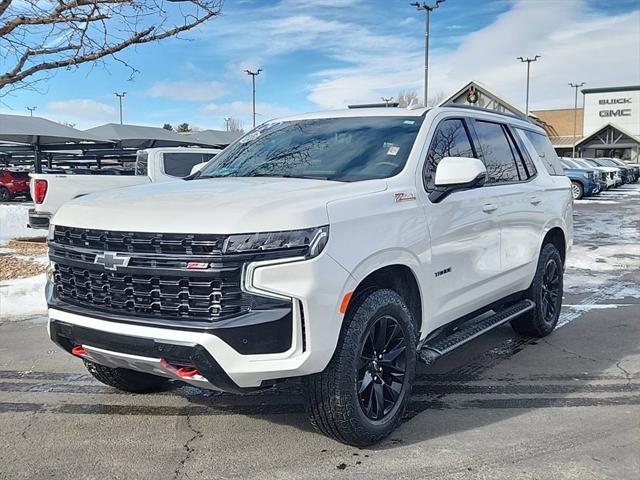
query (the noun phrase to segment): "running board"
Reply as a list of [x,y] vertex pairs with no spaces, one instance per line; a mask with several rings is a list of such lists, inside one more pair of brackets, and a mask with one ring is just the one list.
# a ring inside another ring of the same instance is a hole
[[427,364],[432,364],[440,357],[496,327],[508,322],[529,311],[535,307],[535,303],[530,300],[522,300],[478,322],[470,322],[469,324],[458,329],[449,335],[437,337],[425,343],[419,353],[419,358]]

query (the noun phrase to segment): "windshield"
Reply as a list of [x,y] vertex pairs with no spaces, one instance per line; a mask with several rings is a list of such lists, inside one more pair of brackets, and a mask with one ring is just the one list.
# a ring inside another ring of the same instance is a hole
[[400,172],[405,164],[423,120],[422,117],[351,117],[347,118],[331,118],[269,123],[257,128],[227,148],[203,168],[198,178],[229,177],[284,177],[321,179],[347,182],[390,177]]
[[567,168],[583,168],[581,167],[573,161],[566,158],[561,158],[561,163]]
[[619,167],[619,165],[615,164],[615,163],[608,159],[599,158],[594,160],[598,165],[603,166],[608,166]]

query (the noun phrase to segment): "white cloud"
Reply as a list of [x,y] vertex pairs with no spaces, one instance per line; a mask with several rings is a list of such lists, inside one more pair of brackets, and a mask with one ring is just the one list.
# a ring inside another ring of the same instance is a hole
[[69,100],[51,101],[46,104],[46,110],[42,112],[44,117],[61,122],[69,122],[77,126],[75,128],[84,128],[98,124],[118,121],[118,110],[113,106],[90,99],[73,99]]
[[154,84],[148,92],[153,97],[161,97],[179,101],[210,101],[221,97],[225,94],[225,90],[220,82],[214,81],[199,81],[182,80],[178,81],[161,81]]
[[[525,68],[515,57],[539,54],[543,57],[531,67],[531,108],[557,108],[569,106],[571,95],[567,83],[571,81],[583,81],[592,86],[635,84],[640,76],[640,65],[638,53],[640,46],[640,11],[609,17],[590,11],[583,0],[550,3],[543,8],[534,2],[520,1],[485,28],[467,34],[453,51],[432,51],[430,63],[430,92],[435,95],[439,92],[451,93],[472,79],[481,81],[507,97],[512,97],[519,103],[524,104]],[[411,53],[411,48],[399,49],[397,36],[381,49],[372,52],[366,46],[350,53],[348,45],[345,51],[356,65],[317,73],[324,78],[311,86],[309,99],[321,107],[337,108],[356,101],[376,101],[384,94],[393,94],[402,88],[420,88],[423,80],[422,51]]]
[[[252,116],[252,102],[238,101],[218,104],[212,103],[207,105],[202,109],[205,114],[212,115],[216,117],[227,117],[240,118],[246,122],[245,127],[249,126]],[[286,107],[274,104],[257,102],[256,107],[256,124],[275,118],[289,116],[297,112]]]

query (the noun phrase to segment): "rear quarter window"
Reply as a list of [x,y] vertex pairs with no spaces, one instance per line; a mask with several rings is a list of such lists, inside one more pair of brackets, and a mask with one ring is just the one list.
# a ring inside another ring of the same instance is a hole
[[550,175],[555,175],[560,176],[564,175],[564,169],[551,143],[545,134],[534,132],[529,130],[519,129],[532,144],[541,161]]

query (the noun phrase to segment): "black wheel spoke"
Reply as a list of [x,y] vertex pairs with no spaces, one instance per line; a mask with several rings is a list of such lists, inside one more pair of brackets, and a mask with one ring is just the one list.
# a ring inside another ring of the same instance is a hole
[[405,332],[400,323],[392,317],[385,315],[377,319],[368,327],[357,364],[356,381],[356,388],[362,410],[366,416],[373,420],[380,420],[392,410],[402,395],[405,386],[406,354],[407,349]]
[[545,267],[542,277],[542,314],[544,321],[549,322],[553,321],[557,314],[559,307],[558,303],[560,298],[560,267],[555,260],[550,259],[545,266]]

